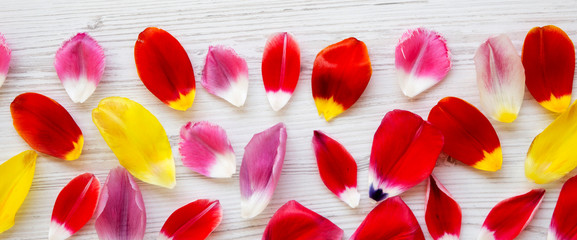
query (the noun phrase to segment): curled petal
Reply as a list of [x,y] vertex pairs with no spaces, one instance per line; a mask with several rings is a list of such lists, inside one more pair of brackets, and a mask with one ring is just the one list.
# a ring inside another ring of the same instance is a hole
[[241,165],[240,174],[241,208],[241,216],[244,218],[253,218],[264,210],[270,201],[275,189],[280,176],[285,156],[287,135],[284,123],[280,123],[264,131],[254,135],[245,148],[243,160]]
[[443,146],[444,141],[441,132],[428,122],[424,121],[420,116],[405,110],[393,110],[386,114],[375,134],[374,137],[370,159],[369,172],[370,196],[374,201],[379,201],[398,195],[426,179],[431,173]]
[[191,62],[185,50],[175,37],[164,30],[153,27],[149,27],[140,33],[136,42],[134,50],[134,54],[137,71],[140,78],[149,91],[153,94],[160,100],[175,110],[186,111],[193,103],[195,95],[195,78]]
[[105,66],[105,56],[102,47],[91,37],[86,33],[79,33],[64,43],[62,47],[57,51],[54,64],[57,73],[65,89],[74,103],[82,103],[88,99],[95,90],[103,74]]
[[224,99],[234,105],[240,107],[244,105],[248,91],[248,67],[246,61],[242,58],[231,48],[218,45],[220,46],[210,46],[207,55],[202,75],[202,86],[209,92]]
[[207,238],[221,222],[223,214],[219,200],[212,201],[205,199],[199,199],[188,204],[178,209],[169,216],[161,230],[159,239],[182,240],[201,240]]
[[545,130],[535,137],[529,148],[525,163],[525,173],[528,178],[540,184],[548,183],[561,178],[577,167],[577,151],[574,150],[577,145],[577,104],[574,103],[571,107],[556,118]]
[[477,82],[480,94],[482,107],[493,119],[503,122],[511,122],[515,120],[519,112],[523,99],[525,88],[525,71],[520,58],[511,41],[505,34],[490,38],[479,47],[474,58],[476,67],[477,77]]
[[489,213],[484,223],[478,239],[481,240],[507,240],[514,239],[529,223],[533,217],[542,201],[545,193],[545,189],[534,189],[524,194],[506,199],[498,203]]
[[99,104],[92,112],[92,119],[106,142],[119,160],[120,164],[128,170],[132,175],[141,180],[148,183],[168,188],[173,188],[176,183],[174,162],[170,145],[168,138],[164,129],[156,117],[141,105],[129,99],[121,97],[109,97],[101,100]]
[[50,226],[49,235],[49,240],[61,240],[66,239],[82,228],[90,219],[93,215],[95,211],[99,197],[100,191],[100,182],[92,173],[84,173],[71,180],[61,191],[58,196],[54,205]]
[[525,69],[527,89],[540,104],[547,109],[554,112],[562,112],[570,106],[575,67],[575,49],[573,43],[566,33],[561,29],[552,25],[541,27],[535,27],[528,32],[523,45],[522,60]]
[[273,34],[268,40],[264,50],[262,64],[262,75],[264,84],[269,102],[274,111],[278,111],[286,105],[290,99],[296,87],[300,73],[300,52],[299,45],[291,34],[286,32]]
[[6,79],[9,68],[11,57],[11,50],[9,47],[3,34],[0,33],[0,87],[2,86]]
[[66,160],[74,160],[78,158],[82,151],[84,140],[82,132],[67,110],[54,100],[37,93],[24,93],[17,96],[11,104],[10,109],[12,116],[14,126],[19,135],[34,149],[40,152]]
[[105,183],[102,189],[96,215],[95,227],[100,240],[136,240],[143,239],[145,233],[146,221],[146,214],[144,202],[139,188],[130,173],[120,166],[111,170]]
[[577,216],[577,177],[572,177],[566,182],[564,184],[559,195],[554,212],[552,217],[547,240],[570,240],[577,239],[577,218],[574,217]]
[[431,175],[428,182],[426,202],[425,205],[425,219],[430,235],[436,240],[458,240],[460,235],[462,217],[461,208],[448,191],[433,175]]
[[314,131],[313,142],[313,147],[315,154],[320,175],[324,183],[327,187],[332,192],[351,207],[354,208],[358,206],[360,199],[360,195],[357,189],[357,165],[354,159],[351,155],[340,143],[317,130],[318,131]]
[[400,197],[396,196],[386,200],[377,205],[367,216],[351,237],[350,240],[385,240],[398,239],[425,240],[424,235],[415,216],[411,210]]
[[268,224],[263,235],[262,240],[315,240],[319,239],[328,240],[341,240],[343,235],[343,230],[326,218],[305,207],[296,201],[291,200],[278,209],[276,213],[273,215]]
[[35,170],[35,166],[37,155],[33,150],[27,150],[11,158],[0,165],[0,176],[2,176],[2,181],[0,181],[0,233],[1,233],[11,228],[15,222],[15,215],[23,203],[30,189],[34,175]]
[[236,157],[230,142],[224,129],[217,125],[206,122],[198,122],[193,124],[190,122],[181,128],[180,133],[181,138],[179,151],[182,157],[183,164],[190,169],[208,177],[221,178],[230,178],[236,172]]
[[352,37],[326,47],[316,55],[312,72],[312,92],[319,115],[323,115],[327,122],[352,106],[357,101],[364,91],[368,84],[372,74],[372,70],[371,63],[366,45],[362,42]]
[[441,100],[431,110],[428,117],[429,122],[439,129],[445,137],[445,143],[443,151],[452,157],[466,164],[478,169],[486,171],[496,171],[500,169],[503,161],[501,146],[498,136],[488,119],[475,107],[464,100],[454,97],[446,97]]
[[395,51],[395,65],[399,82],[403,93],[409,97],[413,97],[426,90],[444,79],[451,67],[450,53],[447,47],[446,40],[437,32],[422,28],[408,30],[401,37]]

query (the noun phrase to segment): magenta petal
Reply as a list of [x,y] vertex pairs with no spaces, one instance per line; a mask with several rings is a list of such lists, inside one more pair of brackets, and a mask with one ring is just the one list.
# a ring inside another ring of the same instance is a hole
[[130,173],[125,169],[120,167],[111,170],[102,190],[96,214],[95,228],[101,240],[133,240],[143,239],[145,233],[146,223],[146,214],[144,202],[139,188]]
[[4,35],[0,33],[0,87],[1,87],[5,80],[9,69],[9,66],[11,58],[11,50],[8,46],[6,41]]
[[69,40],[65,42],[61,48],[57,51],[55,58],[55,68],[59,78],[72,101],[76,103],[81,103],[87,100],[95,90],[103,74],[105,66],[105,57],[104,52],[100,45],[91,37],[86,33],[79,33]]
[[193,124],[190,122],[181,128],[180,134],[181,140],[179,150],[182,157],[183,164],[190,169],[208,177],[221,178],[229,178],[236,172],[236,157],[230,142],[224,129],[217,125],[206,122],[198,122]]
[[284,123],[280,123],[260,133],[254,135],[246,147],[240,171],[241,209],[241,216],[244,218],[250,218],[254,217],[263,211],[270,201],[280,176],[285,156],[287,135]]
[[216,46],[210,46],[207,55],[204,68],[202,74],[202,85],[208,92],[224,99],[237,107],[243,106],[247,97],[248,89],[248,67],[246,61],[242,58],[231,48],[218,45]]

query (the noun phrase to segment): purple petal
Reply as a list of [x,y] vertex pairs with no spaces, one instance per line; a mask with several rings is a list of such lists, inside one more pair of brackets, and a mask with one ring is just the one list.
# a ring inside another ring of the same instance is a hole
[[6,41],[4,35],[0,33],[0,87],[1,87],[5,80],[9,69],[9,66],[11,58],[11,50],[8,46]]
[[237,107],[243,106],[247,96],[248,88],[248,69],[246,61],[237,55],[237,53],[231,48],[219,45],[217,46],[210,46],[207,55],[205,64],[202,75],[202,85],[207,91],[226,100]]

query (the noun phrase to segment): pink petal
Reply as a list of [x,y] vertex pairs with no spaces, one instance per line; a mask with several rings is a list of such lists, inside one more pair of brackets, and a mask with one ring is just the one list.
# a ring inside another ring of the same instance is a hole
[[139,188],[134,179],[128,171],[121,166],[111,170],[105,183],[102,189],[96,215],[95,228],[101,240],[133,240],[143,239],[145,233],[146,223],[146,214],[144,202]]
[[202,86],[210,93],[220,97],[226,100],[237,107],[243,106],[247,97],[249,80],[248,82],[248,69],[246,61],[242,58],[231,48],[219,45],[215,46],[210,46],[207,55],[204,68],[202,74]]
[[11,50],[8,45],[4,36],[1,32],[0,34],[0,87],[2,86],[6,78],[9,68],[11,57]]
[[236,157],[230,142],[224,129],[217,125],[206,122],[198,122],[193,125],[191,121],[181,128],[180,134],[181,140],[179,144],[179,150],[182,157],[183,164],[190,169],[208,177],[221,178],[229,178],[236,172]]
[[250,218],[254,217],[263,211],[271,200],[273,194],[280,176],[285,156],[287,135],[284,123],[280,123],[260,133],[254,135],[246,147],[240,171],[241,209],[241,216],[244,218]]
[[403,34],[396,48],[395,55],[395,64],[401,89],[406,96],[413,97],[426,90],[444,79],[451,67],[450,54],[446,44],[446,40],[437,32],[421,28],[409,30]]
[[175,240],[202,240],[207,238],[218,226],[221,222],[223,213],[219,200],[198,199],[174,211],[168,218],[164,224],[160,232],[160,240],[166,239]]
[[521,59],[511,41],[505,34],[489,38],[489,39],[479,47],[474,58],[477,72],[477,82],[480,93],[482,108],[494,119],[503,122],[511,122],[515,120],[522,104],[525,88],[525,71]]
[[95,90],[103,74],[105,66],[105,57],[104,52],[100,45],[91,37],[86,33],[79,33],[64,43],[62,47],[57,51],[55,59],[55,65],[56,71],[65,89],[74,103],[81,103],[88,99]]

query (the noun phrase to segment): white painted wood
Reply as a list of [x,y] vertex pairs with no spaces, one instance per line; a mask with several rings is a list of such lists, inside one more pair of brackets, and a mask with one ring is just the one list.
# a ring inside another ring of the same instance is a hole
[[[141,103],[158,117],[168,133],[177,166],[177,187],[169,190],[139,182],[144,196],[148,215],[146,239],[155,239],[166,218],[177,208],[197,198],[219,198],[224,208],[224,219],[219,228],[212,234],[211,239],[260,239],[269,218],[286,201],[294,199],[331,220],[343,229],[347,239],[374,206],[367,196],[367,169],[373,134],[385,112],[397,108],[410,110],[425,117],[438,100],[448,95],[457,96],[479,106],[473,61],[475,49],[490,35],[506,33],[520,52],[524,36],[531,27],[554,24],[565,30],[573,40],[577,41],[577,2],[573,0],[542,1],[538,0],[501,1],[415,0],[353,1],[342,0],[242,1],[227,0],[201,1],[180,0],[160,1],[153,0],[121,1],[88,0],[84,1],[4,0],[0,6],[0,32],[4,33],[13,51],[13,60],[6,83],[0,90],[0,162],[29,148],[12,127],[9,104],[18,94],[29,91],[42,93],[58,101],[70,111],[85,134],[85,147],[80,159],[68,163],[41,153],[31,191],[16,217],[16,226],[1,235],[1,239],[46,239],[53,203],[60,189],[73,177],[85,171],[94,172],[103,182],[110,169],[118,165],[118,161],[105,143],[91,120],[91,111],[102,98],[109,96],[125,96]],[[541,208],[531,223],[518,239],[544,239],[562,182],[539,186],[528,181],[524,176],[524,158],[531,140],[556,117],[539,106],[527,91],[519,119],[510,125],[492,121],[501,139],[504,156],[503,169],[495,173],[484,173],[453,161],[441,161],[434,172],[461,205],[463,212],[462,239],[475,239],[487,213],[499,200],[542,186],[548,190]],[[183,167],[177,149],[179,128],[187,121],[208,120],[221,125],[227,130],[240,163],[244,147],[253,134],[283,120],[288,126],[288,142],[285,166],[272,202],[261,215],[252,220],[241,220],[240,214],[238,173],[232,179],[218,180],[208,179]],[[310,80],[313,60],[321,48],[350,36],[363,40],[369,48],[374,70],[371,82],[360,100],[349,110],[329,123],[318,117],[311,95]],[[180,40],[192,59],[197,79],[197,95],[193,107],[186,112],[178,112],[167,107],[150,94],[138,78],[134,65],[133,46],[139,32],[148,26],[157,26],[167,30]],[[393,55],[396,41],[407,28],[423,26],[437,30],[445,36],[453,55],[453,69],[446,80],[411,101],[403,96],[396,82]],[[88,32],[105,47],[107,64],[103,80],[92,97],[83,104],[73,104],[58,79],[53,66],[54,55],[60,44],[78,32]],[[268,104],[261,79],[260,64],[263,48],[268,35],[280,31],[291,31],[302,45],[302,77],[288,106],[279,112],[273,112]],[[361,203],[358,209],[351,209],[328,191],[319,178],[310,142],[314,129],[321,129],[345,145],[358,162]],[[248,61],[250,77],[249,95],[245,107],[239,109],[205,91],[199,82],[208,45],[218,43],[230,45]],[[428,239],[423,210],[425,187],[421,184],[402,195],[417,217]],[[92,220],[72,239],[97,239]]]

